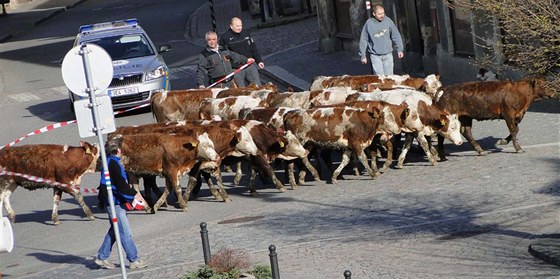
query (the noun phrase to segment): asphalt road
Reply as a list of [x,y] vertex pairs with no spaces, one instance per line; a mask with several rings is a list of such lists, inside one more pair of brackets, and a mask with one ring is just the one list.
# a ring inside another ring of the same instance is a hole
[[[545,278],[560,276],[560,271],[554,266],[544,264],[527,253],[527,246],[531,239],[560,230],[557,218],[558,196],[560,189],[560,107],[557,99],[533,104],[520,126],[519,138],[525,153],[516,154],[511,146],[495,146],[497,139],[508,135],[504,121],[474,122],[473,134],[491,154],[477,157],[468,144],[447,147],[449,161],[431,167],[418,149],[412,150],[403,170],[392,169],[375,180],[347,175],[337,186],[310,182],[296,190],[279,193],[270,185],[257,185],[261,197],[249,197],[244,186],[231,187],[231,174],[225,178],[233,202],[223,203],[212,200],[204,188],[200,200],[191,202],[187,213],[171,206],[151,216],[137,211],[129,217],[141,256],[151,264],[148,269],[131,273],[132,278],[175,278],[202,262],[198,224],[208,222],[213,252],[224,246],[247,250],[255,262],[268,263],[267,248],[271,243],[277,245],[282,278],[341,278],[345,269],[353,270],[353,278]],[[185,19],[202,1],[90,1],[63,14],[0,47],[0,62],[4,87],[0,89],[0,142],[7,143],[45,125],[73,119],[60,75],[59,62],[69,48],[78,26],[84,23],[112,20],[117,13],[119,18],[138,17],[157,44],[170,43],[175,49],[164,57],[173,68],[172,75],[177,80],[194,70],[187,60],[200,49],[183,40],[184,22],[170,19],[172,14]],[[12,254],[0,254],[0,273],[6,278],[116,278],[117,272],[96,269],[91,260],[95,254],[108,227],[106,214],[95,209],[96,196],[86,194],[86,203],[93,207],[97,220],[87,222],[82,211],[70,197],[64,195],[59,212],[62,224],[56,227],[51,223],[52,192],[48,190],[27,191],[19,188],[12,196],[12,204],[17,214],[14,226],[16,245]],[[80,140],[95,142],[94,138],[80,139],[75,125],[27,138],[22,144],[47,143],[77,145]],[[152,116],[144,111],[116,118],[118,126],[153,122]],[[99,173],[84,176],[82,187],[97,188]],[[255,216],[254,221],[238,221]],[[110,259],[117,263],[115,251]],[[283,179],[282,170],[277,173]]]

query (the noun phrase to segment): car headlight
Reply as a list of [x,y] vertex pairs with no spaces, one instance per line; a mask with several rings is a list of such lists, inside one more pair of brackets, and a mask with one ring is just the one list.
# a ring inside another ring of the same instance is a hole
[[159,66],[159,67],[152,71],[146,73],[146,77],[145,80],[148,81],[154,79],[160,78],[166,75],[167,73],[167,72],[164,66]]

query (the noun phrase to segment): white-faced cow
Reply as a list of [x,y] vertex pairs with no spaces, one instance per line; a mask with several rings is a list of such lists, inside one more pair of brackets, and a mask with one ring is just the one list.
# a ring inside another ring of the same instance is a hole
[[[45,144],[29,145],[10,147],[0,150],[0,170],[10,171],[11,172],[25,174],[73,186],[80,186],[82,176],[86,173],[91,173],[95,172],[96,163],[99,156],[99,150],[96,145],[92,145],[86,142],[80,142],[80,146],[76,147],[64,145]],[[58,188],[46,183],[33,181],[17,176],[0,176],[0,211],[3,204],[11,221],[15,223],[15,213],[11,206],[10,200],[10,196],[15,189],[19,186],[29,190],[33,190],[47,188],[53,188],[54,192],[52,218],[54,224],[59,224],[58,208],[61,200],[62,192],[66,192],[74,197],[90,220],[94,219],[92,212],[85,203],[79,189],[73,187],[63,188]]]
[[176,192],[181,208],[186,211],[186,203],[182,198],[182,191],[180,185],[180,178],[185,174],[191,171],[194,166],[199,162],[209,165],[213,165],[212,168],[217,168],[220,157],[214,149],[214,145],[206,133],[197,136],[187,135],[175,135],[159,133],[148,133],[142,134],[114,135],[110,141],[117,141],[122,151],[122,161],[126,171],[131,176],[141,177],[162,175],[166,181],[166,187],[163,194],[154,206],[153,210],[156,212],[165,201],[170,190]]
[[432,105],[432,98],[423,92],[407,89],[396,89],[394,90],[384,91],[372,93],[357,93],[350,96],[349,99],[358,100],[372,100],[383,101],[397,105],[406,103],[410,109],[410,113],[406,120],[404,125],[406,136],[406,140],[397,164],[397,168],[402,168],[408,151],[410,149],[413,138],[416,137],[419,144],[425,152],[429,160],[433,165],[437,165],[438,151],[432,148],[429,144],[425,137],[430,136],[436,132],[444,136],[457,145],[463,144],[460,132],[460,123],[456,114],[452,114],[445,110]]
[[383,115],[380,111],[372,112],[350,108],[317,108],[319,109],[299,110],[293,110],[286,113],[284,117],[284,128],[293,132],[304,145],[307,148],[314,146],[321,148],[343,150],[343,155],[342,162],[333,173],[331,179],[332,183],[337,183],[337,177],[345,166],[349,163],[352,152],[354,152],[369,174],[374,178],[374,174],[367,161],[367,157],[363,150],[371,144],[379,126],[383,121]]

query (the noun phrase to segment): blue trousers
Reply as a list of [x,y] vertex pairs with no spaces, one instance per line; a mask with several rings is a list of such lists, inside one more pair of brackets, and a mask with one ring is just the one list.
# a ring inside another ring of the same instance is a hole
[[[115,209],[119,231],[120,238],[122,246],[126,254],[126,258],[131,262],[138,260],[137,249],[135,243],[133,242],[131,229],[128,220],[126,213],[126,209],[121,207],[121,205],[115,205]],[[110,227],[105,237],[101,246],[98,251],[98,258],[102,260],[108,259],[111,253],[113,245],[116,241],[111,219],[112,219],[110,207],[107,207],[107,212],[109,217]]]
[[378,76],[385,75],[393,75],[393,56],[392,52],[387,54],[381,55],[370,54],[370,57],[372,65],[373,74]]

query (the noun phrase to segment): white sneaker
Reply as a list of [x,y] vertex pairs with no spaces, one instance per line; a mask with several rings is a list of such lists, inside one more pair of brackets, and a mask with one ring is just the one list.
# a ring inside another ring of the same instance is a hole
[[107,269],[114,269],[116,268],[114,264],[113,264],[107,260],[102,260],[96,257],[95,262],[99,267]]
[[143,262],[144,261],[138,260],[135,261],[131,263],[130,264],[129,268],[132,269],[136,269],[145,268],[149,265],[148,264]]

